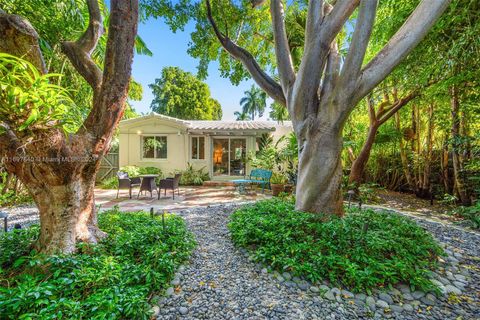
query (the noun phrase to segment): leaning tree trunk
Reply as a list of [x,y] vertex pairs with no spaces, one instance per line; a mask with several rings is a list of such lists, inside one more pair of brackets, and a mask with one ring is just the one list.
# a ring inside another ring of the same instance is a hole
[[374,126],[370,126],[366,140],[362,147],[361,151],[356,159],[352,164],[352,165],[349,177],[349,184],[354,184],[357,188],[363,181],[363,177],[366,165],[370,156],[371,150],[375,141],[376,134],[378,130],[378,126],[372,125]]

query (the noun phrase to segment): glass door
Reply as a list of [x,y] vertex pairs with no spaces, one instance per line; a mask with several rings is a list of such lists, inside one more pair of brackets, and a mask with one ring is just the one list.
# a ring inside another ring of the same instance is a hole
[[246,144],[246,138],[213,138],[213,176],[243,176],[245,173]]
[[225,139],[213,139],[213,175],[216,176],[229,175],[229,138]]
[[230,139],[230,176],[245,176],[245,168],[246,146],[246,139]]

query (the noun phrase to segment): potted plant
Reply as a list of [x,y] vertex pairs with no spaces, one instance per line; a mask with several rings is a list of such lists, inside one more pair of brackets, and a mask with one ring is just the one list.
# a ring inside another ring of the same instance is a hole
[[272,193],[273,196],[277,196],[282,192],[284,191],[284,187],[287,181],[287,180],[286,176],[282,173],[278,172],[273,172],[270,181]]

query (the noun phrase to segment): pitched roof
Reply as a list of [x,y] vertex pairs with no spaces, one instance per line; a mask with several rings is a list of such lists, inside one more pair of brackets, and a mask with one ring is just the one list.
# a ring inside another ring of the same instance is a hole
[[168,121],[171,121],[186,127],[188,131],[246,131],[250,130],[255,131],[275,131],[276,128],[280,126],[286,126],[291,127],[291,121],[285,121],[282,123],[278,123],[274,121],[234,121],[212,120],[184,120],[175,118],[152,112],[153,113],[140,117],[120,121],[120,125],[133,123],[151,118],[155,118]]
[[276,122],[268,121],[220,121],[222,120],[214,121],[205,121],[196,120],[192,121],[189,121],[189,125],[188,128],[194,130],[249,130],[275,130],[276,126]]

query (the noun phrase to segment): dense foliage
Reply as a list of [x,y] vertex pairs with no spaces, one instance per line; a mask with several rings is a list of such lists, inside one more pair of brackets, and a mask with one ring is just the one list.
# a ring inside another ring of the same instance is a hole
[[208,85],[197,78],[196,76],[177,67],[167,67],[162,70],[161,78],[155,79],[155,83],[148,86],[152,89],[154,97],[150,107],[154,111],[161,114],[187,120],[218,120],[222,118],[222,111],[220,103],[211,97]]
[[43,256],[32,253],[28,255],[32,243],[37,237],[40,229],[36,226],[3,234],[0,238],[0,312],[2,319],[143,319],[149,319],[151,310],[149,300],[153,293],[160,292],[166,287],[178,266],[187,259],[194,246],[194,241],[180,216],[166,214],[164,226],[160,217],[152,218],[145,212],[126,213],[112,210],[99,215],[99,225],[109,236],[97,245],[79,245],[79,253],[72,255],[63,255]]
[[349,212],[344,219],[295,211],[293,202],[282,199],[271,199],[242,207],[233,214],[228,226],[234,243],[251,251],[255,260],[264,263],[281,272],[287,270],[298,276],[303,276],[312,281],[327,280],[336,285],[343,285],[357,291],[388,287],[397,283],[403,282],[424,290],[429,290],[434,288],[428,277],[430,271],[436,267],[437,258],[443,252],[431,235],[407,218],[394,214],[375,212],[370,210]]
[[202,185],[204,181],[208,181],[210,179],[209,177],[209,173],[205,171],[205,167],[203,167],[199,169],[194,168],[192,164],[188,162],[186,170],[179,170],[173,173],[172,176],[176,173],[180,173],[181,175],[180,181],[180,185]]

